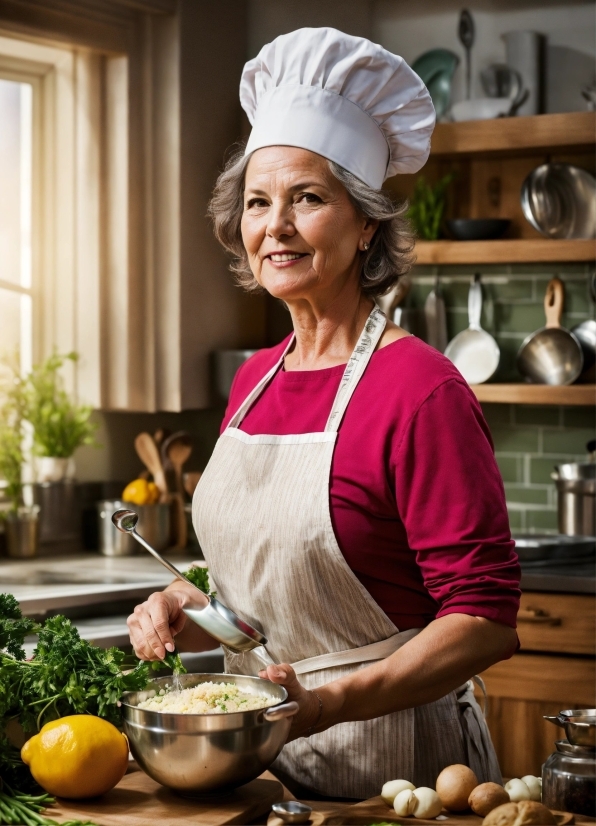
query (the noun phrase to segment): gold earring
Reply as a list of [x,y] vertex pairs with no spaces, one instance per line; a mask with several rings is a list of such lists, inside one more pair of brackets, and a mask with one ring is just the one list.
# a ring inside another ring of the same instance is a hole
[[363,244],[363,249],[364,251],[368,250],[370,246],[369,242],[366,242],[366,240]]

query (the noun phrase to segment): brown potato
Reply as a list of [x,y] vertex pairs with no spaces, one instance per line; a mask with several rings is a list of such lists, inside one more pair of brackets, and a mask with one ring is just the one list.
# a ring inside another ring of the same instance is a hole
[[478,780],[474,772],[468,767],[462,764],[454,764],[445,768],[438,776],[435,787],[444,807],[449,811],[458,812],[469,809],[468,799],[473,791],[478,785]]
[[476,787],[469,796],[468,803],[474,813],[484,817],[495,808],[504,804],[510,802],[508,794],[502,786],[492,782],[487,782]]
[[485,818],[482,826],[553,826],[556,821],[550,810],[542,804],[534,801],[522,801],[518,802],[510,802],[493,809]]

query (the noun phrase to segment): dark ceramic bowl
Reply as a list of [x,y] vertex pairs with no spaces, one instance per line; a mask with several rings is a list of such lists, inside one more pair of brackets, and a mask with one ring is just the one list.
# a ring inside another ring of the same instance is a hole
[[507,230],[511,222],[509,219],[454,219],[445,221],[449,233],[454,240],[468,241],[499,239]]

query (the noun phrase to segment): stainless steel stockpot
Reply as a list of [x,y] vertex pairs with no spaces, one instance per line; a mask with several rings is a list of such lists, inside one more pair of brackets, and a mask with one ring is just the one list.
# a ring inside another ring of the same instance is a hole
[[554,481],[557,489],[558,509],[558,526],[561,533],[573,536],[596,536],[596,463],[571,463],[555,466],[555,471],[550,475]]
[[268,768],[281,751],[289,733],[291,718],[297,709],[297,703],[286,703],[287,695],[285,688],[256,677],[222,674],[188,674],[180,676],[181,688],[193,687],[203,682],[234,683],[247,692],[270,695],[271,707],[256,710],[216,714],[181,714],[156,712],[137,708],[139,703],[172,685],[172,677],[157,678],[145,691],[124,693],[122,700],[124,732],[128,737],[132,754],[140,766],[152,779],[180,793],[194,796],[232,789],[251,781]]

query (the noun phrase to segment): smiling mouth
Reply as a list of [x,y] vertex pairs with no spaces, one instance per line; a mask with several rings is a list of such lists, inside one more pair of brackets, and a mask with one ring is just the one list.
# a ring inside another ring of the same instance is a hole
[[280,263],[297,260],[306,256],[306,253],[273,253],[265,257],[276,263]]

